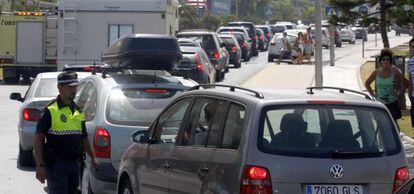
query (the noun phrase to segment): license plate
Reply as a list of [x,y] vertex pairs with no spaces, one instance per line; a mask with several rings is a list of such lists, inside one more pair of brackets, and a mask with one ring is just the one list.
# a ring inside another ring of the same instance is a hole
[[362,185],[306,185],[306,187],[305,194],[363,194],[363,189]]

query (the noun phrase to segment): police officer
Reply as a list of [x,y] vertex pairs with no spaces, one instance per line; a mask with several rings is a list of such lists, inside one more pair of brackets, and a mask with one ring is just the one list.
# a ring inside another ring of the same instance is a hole
[[34,147],[36,163],[36,178],[43,184],[47,178],[47,186],[50,194],[72,194],[77,193],[77,189],[79,184],[80,164],[80,160],[85,150],[90,157],[92,168],[96,168],[98,164],[97,160],[88,140],[85,126],[84,115],[80,109],[73,101],[76,93],[78,83],[76,72],[64,72],[58,75],[58,84],[59,96],[44,108],[43,114],[37,125],[36,132],[34,138]]

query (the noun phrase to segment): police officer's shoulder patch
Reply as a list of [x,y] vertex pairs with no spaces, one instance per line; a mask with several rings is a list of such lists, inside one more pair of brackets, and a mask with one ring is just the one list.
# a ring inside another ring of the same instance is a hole
[[62,122],[66,122],[67,121],[67,117],[63,114],[62,115],[61,113],[60,118]]

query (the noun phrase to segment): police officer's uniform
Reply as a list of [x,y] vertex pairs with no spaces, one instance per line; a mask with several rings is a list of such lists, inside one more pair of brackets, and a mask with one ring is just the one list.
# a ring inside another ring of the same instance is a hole
[[[49,194],[64,194],[69,192],[71,194],[77,192],[77,188],[79,184],[79,162],[82,156],[83,146],[82,139],[88,136],[87,135],[84,119],[84,115],[78,106],[73,101],[68,105],[63,104],[63,103],[59,97],[58,97],[44,108],[43,114],[37,125],[36,133],[44,133],[46,140],[43,153],[47,176],[47,183],[49,191]],[[58,79],[58,83],[61,84],[78,85],[77,74],[69,72],[64,72],[59,75]]]

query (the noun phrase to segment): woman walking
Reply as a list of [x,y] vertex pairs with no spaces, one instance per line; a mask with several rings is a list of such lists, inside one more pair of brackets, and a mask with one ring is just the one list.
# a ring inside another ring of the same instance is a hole
[[295,41],[294,47],[296,54],[297,58],[294,61],[294,63],[298,64],[302,64],[303,62],[303,47],[304,39],[303,34],[304,33],[300,32],[299,31],[298,36]]
[[[398,101],[399,97],[405,94],[405,91],[409,85],[409,81],[405,77],[398,68],[393,65],[393,54],[391,50],[387,49],[383,49],[380,54],[379,59],[380,67],[373,72],[365,82],[365,86],[370,94],[375,97],[378,101],[382,102],[387,107],[396,123],[397,120],[401,118],[401,112]],[[375,80],[376,91],[374,92],[371,87],[371,83]]]

